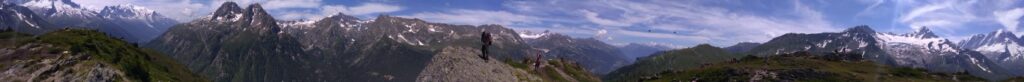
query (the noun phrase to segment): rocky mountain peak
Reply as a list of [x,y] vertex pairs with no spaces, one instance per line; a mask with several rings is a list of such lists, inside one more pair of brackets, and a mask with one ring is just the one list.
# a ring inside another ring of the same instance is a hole
[[875,33],[875,31],[868,26],[866,25],[860,25],[862,26],[858,26],[851,28],[847,29],[844,31],[842,32],[849,33]]
[[213,14],[213,18],[214,20],[219,19],[226,19],[238,17],[238,15],[242,13],[242,8],[241,8],[234,2],[224,2]]
[[274,21],[273,17],[266,12],[262,7],[260,4],[257,3],[255,4],[250,5],[246,8],[244,8],[248,11],[244,11],[244,16],[246,17],[250,17],[254,20],[258,20],[267,19],[271,21]]
[[931,30],[926,27],[921,27],[923,28],[917,29],[919,30],[912,33],[904,34],[904,36],[916,37],[919,38],[939,38],[938,36],[934,34]]
[[426,21],[421,20],[417,18],[405,18],[392,16],[384,14],[382,14],[376,17],[378,18],[373,21],[380,22],[414,22],[425,23]]
[[257,3],[253,3],[255,4],[250,5],[244,9],[249,10],[246,12],[254,13],[258,13],[263,14],[261,13],[266,13],[266,11],[262,8],[261,4]]
[[1006,38],[1017,38],[1016,35],[1009,31],[1003,30],[1001,29],[990,33],[990,35],[993,35],[993,37]]
[[340,20],[344,21],[351,20],[361,20],[358,18],[353,16],[347,15],[343,13],[337,13],[337,14],[329,16],[326,18],[324,19],[336,20]]
[[985,34],[980,34],[974,35],[971,37],[960,42],[959,45],[963,48],[972,49],[981,47],[986,45],[990,45],[999,44],[999,45],[1006,44],[1015,44],[1020,43],[1021,39],[1011,32],[1002,30],[998,30]]
[[246,9],[248,11],[244,11],[243,18],[241,19],[245,19],[246,22],[248,22],[249,28],[253,28],[266,32],[271,32],[275,33],[281,30],[277,24],[277,23],[276,19],[275,19],[264,10],[260,4],[256,3],[256,4],[249,5]]

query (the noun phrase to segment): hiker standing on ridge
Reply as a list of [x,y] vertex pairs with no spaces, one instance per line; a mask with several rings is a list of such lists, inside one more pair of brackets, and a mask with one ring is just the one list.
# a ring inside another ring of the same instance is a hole
[[485,32],[482,32],[481,36],[481,40],[483,43],[482,48],[481,46],[482,55],[479,56],[486,61],[487,60],[489,60],[488,57],[489,52],[488,47],[492,44],[492,40],[491,36],[488,32],[484,31]]

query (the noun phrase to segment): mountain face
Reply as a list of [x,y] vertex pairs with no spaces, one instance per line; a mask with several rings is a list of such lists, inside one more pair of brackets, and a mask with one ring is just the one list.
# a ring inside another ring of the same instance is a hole
[[913,33],[904,34],[878,33],[866,26],[858,26],[842,32],[834,33],[800,34],[788,34],[778,37],[755,48],[748,52],[754,55],[765,56],[772,54],[785,53],[790,53],[798,51],[807,51],[815,53],[854,52],[858,52],[866,58],[883,64],[897,66],[924,68],[938,72],[953,72],[966,71],[974,75],[985,77],[989,79],[1000,79],[1008,76],[1005,69],[988,60],[985,56],[977,52],[969,50],[962,50],[951,42],[945,39],[937,37],[926,28],[920,30]]
[[175,20],[162,16],[151,10],[140,7],[129,5],[108,6],[100,10],[89,10],[69,0],[13,0],[5,2],[24,6],[39,16],[39,18],[50,23],[46,28],[39,31],[25,31],[34,34],[40,34],[50,30],[54,30],[62,28],[75,28],[96,29],[102,32],[110,34],[116,37],[122,38],[134,43],[145,43],[154,38],[171,26],[178,23]]
[[657,52],[671,49],[671,47],[666,46],[662,46],[654,44],[648,44],[634,43],[630,43],[625,46],[619,47],[619,48],[628,59],[626,60],[631,60],[628,62],[632,62],[636,60],[633,59],[635,59],[648,56],[653,54]]
[[17,32],[37,34],[40,34],[54,28],[52,25],[41,16],[37,15],[28,8],[21,6],[13,4],[4,3],[0,5],[0,29],[9,29],[13,30]]
[[964,40],[959,43],[959,47],[964,49],[977,51],[984,55],[987,59],[995,62],[1009,70],[1015,70],[1010,72],[1019,75],[1024,74],[1024,71],[1015,71],[1018,70],[1024,70],[1024,68],[1019,68],[1024,66],[1024,48],[1024,44],[1020,44],[1024,41],[1011,32],[1000,30],[986,34],[981,34],[975,35],[970,38]]
[[416,19],[393,17],[384,15],[372,20],[363,20],[342,14],[334,15],[319,20],[277,21],[263,10],[259,4],[251,5],[245,8],[238,7],[234,2],[226,2],[211,15],[191,22],[174,26],[165,33],[151,42],[146,46],[171,54],[172,57],[181,61],[194,71],[217,81],[336,81],[340,80],[349,81],[416,81],[429,66],[433,60],[439,60],[435,56],[444,52],[455,53],[451,51],[444,51],[444,48],[456,47],[460,50],[479,50],[481,44],[480,37],[482,31],[487,31],[495,37],[490,56],[494,59],[523,59],[522,54],[529,52],[540,52],[531,48],[512,30],[496,25],[484,25],[478,26],[431,23]]
[[162,81],[181,82],[206,82],[206,79],[192,73],[174,60],[159,53],[139,48],[126,42],[106,36],[105,34],[94,30],[59,30],[38,36],[35,36],[5,31],[0,33],[0,41],[11,41],[0,43],[0,70],[6,74],[0,75],[0,79],[5,81],[24,82],[47,81],[79,81],[83,82],[88,81],[102,82],[125,81],[153,81],[158,82]]
[[547,34],[535,39],[527,39],[528,43],[536,48],[546,51],[544,57],[545,58],[565,58],[579,62],[586,68],[592,72],[598,74],[605,74],[629,63],[629,59],[624,56],[622,51],[619,51],[619,48],[602,42],[593,38],[579,39],[575,39],[565,35],[557,34]]
[[300,49],[298,41],[280,31],[273,18],[270,18],[260,6],[259,4],[251,5],[242,12],[235,18],[244,20],[225,21],[215,20],[199,20],[184,24],[174,26],[165,34],[150,43],[151,48],[162,50],[166,53],[175,54],[170,56],[185,64],[195,72],[208,77],[213,78],[217,81],[230,81],[233,79],[241,79],[244,81],[255,81],[259,80],[270,81],[300,80],[308,80],[313,77],[313,71],[293,71],[296,70],[315,70],[306,65],[316,64],[298,59],[300,58],[315,58],[309,55],[305,55]]
[[735,53],[744,53],[760,45],[761,45],[761,43],[745,42],[741,42],[732,46],[726,47],[724,49],[730,52]]
[[746,55],[733,54],[723,49],[706,44],[702,44],[689,48],[665,51],[656,53],[650,56],[639,58],[636,63],[620,68],[605,76],[605,80],[618,82],[629,81],[636,81],[642,78],[653,76],[660,73],[676,69],[687,69],[696,68],[704,64],[723,62],[731,60],[745,56]]

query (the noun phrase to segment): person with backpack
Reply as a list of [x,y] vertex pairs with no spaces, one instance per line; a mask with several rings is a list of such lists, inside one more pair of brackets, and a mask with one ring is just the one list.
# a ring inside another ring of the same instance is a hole
[[492,44],[492,39],[491,34],[489,34],[489,33],[485,31],[481,33],[481,40],[483,43],[483,44],[481,48],[482,54],[481,53],[480,57],[485,60],[489,60],[488,56],[489,52],[488,47],[490,47]]

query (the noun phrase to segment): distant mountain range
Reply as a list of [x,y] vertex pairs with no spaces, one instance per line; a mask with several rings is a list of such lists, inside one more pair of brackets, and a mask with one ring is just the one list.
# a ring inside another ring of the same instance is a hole
[[33,34],[41,34],[53,30],[64,28],[75,28],[96,29],[100,31],[133,43],[145,43],[155,38],[169,27],[178,23],[174,20],[163,16],[151,10],[131,5],[106,6],[101,10],[93,10],[87,9],[78,4],[68,0],[9,0],[4,2],[4,7],[11,7],[0,10],[7,11],[5,15],[13,15],[4,19],[9,19],[1,26],[9,27],[22,32]]
[[626,45],[619,48],[630,62],[634,62],[635,61],[639,59],[637,58],[645,57],[656,53],[662,51],[673,49],[672,47],[655,44],[647,43],[630,43]]
[[[937,36],[931,32],[928,28],[922,28],[915,32],[904,34],[882,33],[877,32],[866,26],[857,26],[842,32],[834,33],[800,34],[787,34],[777,37],[745,53],[761,56],[766,56],[774,54],[790,53],[800,51],[807,51],[815,53],[846,52],[858,52],[866,58],[877,62],[881,64],[897,66],[923,68],[937,72],[969,72],[970,74],[991,79],[1002,79],[1016,75],[1013,70],[1008,70],[1004,65],[1000,65],[995,61],[990,60],[984,55],[970,49],[964,49],[948,40]],[[963,41],[969,43],[972,41]]]
[[572,38],[568,36],[554,33],[549,33],[536,38],[526,39],[527,43],[534,47],[544,51],[544,58],[552,59],[563,58],[576,61],[592,72],[603,75],[616,69],[622,66],[628,65],[632,61],[626,57],[623,52],[619,50],[620,48],[603,42],[593,38]]
[[734,53],[743,53],[748,51],[756,47],[761,45],[761,43],[745,42],[741,42],[739,43],[728,47],[722,48],[725,49],[727,51]]
[[960,42],[958,47],[963,48],[961,49],[977,51],[984,55],[984,59],[989,60],[999,65],[1009,71],[1005,71],[1017,75],[1024,75],[1024,68],[1020,68],[1024,66],[1024,44],[1020,44],[1023,40],[1016,35],[1008,31],[999,30],[986,34],[979,34],[972,36],[972,37]]
[[[856,53],[868,60],[874,61],[879,64],[901,67],[920,68],[926,69],[932,72],[943,72],[947,73],[964,72],[991,80],[998,80],[1020,76],[1019,65],[1024,62],[1019,62],[1018,57],[1020,45],[1018,43],[1022,40],[1012,33],[1003,31],[997,31],[987,34],[980,34],[957,44],[936,35],[926,27],[912,33],[900,34],[876,32],[867,26],[857,26],[841,32],[828,33],[798,34],[793,33],[780,36],[762,44],[754,43],[742,43],[723,49],[706,45],[701,45],[693,48],[667,51],[672,53],[660,53],[641,59],[636,63],[618,70],[608,75],[604,79],[616,81],[634,80],[638,78],[651,78],[646,76],[654,75],[659,72],[669,71],[669,69],[689,69],[701,64],[715,63],[733,58],[737,58],[740,56],[731,56],[727,52],[742,55],[750,55],[766,57],[782,54],[787,54],[804,51],[819,54],[842,53]],[[728,56],[723,59],[719,56]]]

